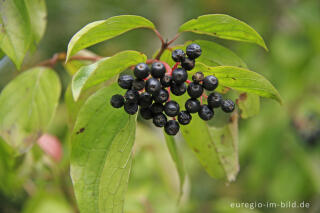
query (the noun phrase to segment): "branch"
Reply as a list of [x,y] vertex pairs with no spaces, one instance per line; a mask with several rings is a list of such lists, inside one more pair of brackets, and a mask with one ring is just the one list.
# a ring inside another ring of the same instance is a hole
[[176,34],[174,38],[168,42],[167,41],[168,47],[170,45],[179,38],[180,34],[179,32],[178,34]]
[[[38,64],[37,65],[37,66],[41,66],[54,67],[58,62],[65,61],[66,57],[66,53],[62,52],[63,53],[58,53],[54,54],[52,58],[48,59],[43,61]],[[85,56],[75,55],[70,58],[69,61],[76,60],[92,61],[94,62],[102,58],[101,56]]]

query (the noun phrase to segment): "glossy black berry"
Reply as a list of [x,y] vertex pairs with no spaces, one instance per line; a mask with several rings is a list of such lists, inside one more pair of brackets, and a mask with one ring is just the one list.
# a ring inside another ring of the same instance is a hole
[[144,92],[140,94],[138,104],[139,102],[139,105],[143,108],[149,107],[152,104],[153,98],[151,94],[147,92]]
[[160,91],[161,87],[161,83],[155,78],[151,78],[147,80],[145,90],[146,88],[146,91],[153,95],[157,94]]
[[185,58],[185,60],[181,62],[181,66],[186,70],[188,71],[193,69],[195,65],[195,60],[193,59]]
[[133,81],[134,81],[134,78],[130,75],[121,75],[118,79],[118,84],[121,88],[126,89],[131,89]]
[[186,110],[190,113],[197,113],[200,109],[200,101],[196,99],[191,99],[193,98],[189,99],[188,99],[185,104],[185,106]]
[[150,108],[151,107],[146,107],[148,108],[140,108],[140,113],[141,117],[147,120],[151,119],[152,117],[153,119],[153,114]]
[[204,74],[201,72],[196,72],[192,77],[193,82],[198,83],[199,83],[204,80]]
[[213,116],[214,114],[213,110],[208,107],[208,105],[202,105],[200,108],[199,112],[198,113],[199,117],[204,120],[206,121],[210,120]]
[[135,90],[139,91],[145,88],[145,81],[140,79],[135,79],[132,84],[132,89]]
[[180,84],[184,83],[188,78],[188,75],[185,69],[181,68],[176,68],[178,69],[173,70],[172,75],[172,79],[175,83]]
[[161,78],[165,75],[166,69],[164,65],[160,62],[156,62],[152,64],[151,69],[151,75],[155,78]]
[[193,98],[198,98],[202,95],[203,91],[203,89],[202,85],[201,85],[197,83],[191,82],[188,86],[187,91],[190,97]]
[[161,89],[154,97],[155,102],[158,103],[163,103],[167,101],[169,97],[169,94],[167,90],[163,89]]
[[207,99],[208,105],[211,108],[215,108],[220,107],[222,99],[222,95],[216,92],[214,92],[210,94]]
[[225,99],[227,100],[222,100],[221,103],[221,107],[224,112],[229,113],[233,112],[235,108],[235,105],[233,101],[229,99]]
[[167,117],[162,113],[160,113],[153,116],[153,122],[155,126],[159,127],[163,127],[165,126],[167,122]]
[[160,81],[163,87],[165,88],[170,86],[171,85],[172,77],[170,75],[166,75],[160,79]]
[[197,44],[191,44],[187,46],[186,51],[187,56],[191,59],[195,59],[199,57],[200,56],[202,52],[201,47]]
[[129,90],[125,93],[125,97],[124,95],[126,102],[138,103],[139,98],[139,94],[138,91],[134,90]]
[[115,108],[119,108],[123,106],[124,104],[124,99],[122,95],[116,94],[117,95],[113,95],[110,101],[110,104]]
[[165,104],[164,108],[165,114],[171,117],[173,117],[177,116],[180,110],[180,108],[179,104],[175,101],[171,101],[173,100],[169,101]]
[[182,112],[179,112],[178,116],[178,120],[180,124],[185,125],[189,124],[192,118],[191,114],[189,112],[185,111],[180,111]]
[[134,74],[136,78],[140,79],[144,79],[148,77],[150,72],[150,69],[148,65],[144,63],[140,63],[137,65],[136,66],[134,70]]
[[124,106],[124,110],[129,114],[131,115],[135,114],[138,110],[138,105],[137,103],[129,102],[125,102]]
[[158,103],[154,103],[150,106],[152,107],[150,108],[153,114],[158,114],[163,112],[164,108],[164,106],[162,104]]
[[185,55],[184,51],[180,49],[175,49],[177,50],[173,50],[172,53],[172,59],[176,62],[180,62],[184,61],[185,57]]
[[211,91],[215,90],[217,88],[218,84],[218,80],[215,76],[211,75],[207,76],[206,76],[203,81],[203,86],[206,90]]
[[165,128],[164,128],[166,133],[169,135],[176,135],[179,131],[180,127],[178,122],[174,120],[170,120],[165,124]]
[[170,86],[172,94],[177,95],[175,96],[180,96],[184,94],[186,92],[187,88],[186,84],[184,83],[180,84],[172,83],[171,88]]

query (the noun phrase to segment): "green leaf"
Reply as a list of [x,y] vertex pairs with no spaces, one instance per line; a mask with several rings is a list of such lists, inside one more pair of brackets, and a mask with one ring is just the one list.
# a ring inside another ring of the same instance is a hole
[[29,199],[26,203],[23,208],[22,213],[45,213],[43,212],[50,213],[58,213],[56,212],[63,213],[70,213],[75,212],[61,194],[50,194],[47,192],[41,191],[39,192],[38,192]]
[[26,8],[25,2],[20,0],[13,0],[9,1],[0,1],[0,46],[3,51],[15,64],[19,69],[21,65],[24,57],[27,51],[31,44],[32,40],[31,26],[28,14]]
[[105,58],[98,61],[90,65],[82,67],[73,77],[72,82],[72,91],[74,99],[76,100],[80,97],[81,92],[89,88],[102,82],[107,80],[123,71],[129,67],[145,61],[147,60],[147,57],[143,54],[139,52],[133,51],[123,51],[111,57]]
[[239,171],[238,150],[238,117],[237,113],[233,113],[230,119],[230,123],[225,126],[221,128],[213,127],[209,127],[209,132],[211,137],[214,142],[213,144],[218,153],[219,159],[223,167],[228,180],[229,181],[234,181]]
[[189,125],[181,126],[181,132],[184,139],[192,150],[196,155],[202,165],[209,175],[214,178],[221,178],[225,177],[225,172],[219,159],[217,151],[213,143],[207,124],[203,121],[196,115],[192,117],[192,121]]
[[[67,72],[72,76],[83,66],[85,66],[89,65],[93,63],[92,61],[84,60],[71,60],[66,63],[63,64],[64,67]],[[99,56],[88,50],[85,49],[80,51],[74,56],[89,57],[99,57]]]
[[34,44],[38,43],[43,36],[46,28],[47,16],[47,14],[45,0],[23,0],[25,1],[30,20],[31,24],[31,32],[33,33],[34,43]]
[[244,42],[255,43],[259,45],[268,50],[264,41],[262,37],[251,27],[245,23],[239,20],[227,15],[221,14],[213,14],[200,16],[197,19],[193,19],[185,23],[179,28],[179,32],[186,32],[188,31],[200,34],[204,34],[217,37],[219,38],[232,40]]
[[24,72],[8,84],[3,90],[0,96],[0,136],[20,153],[25,151],[32,146],[37,139],[46,129],[53,116],[60,97],[61,87],[59,79],[56,73],[52,69],[41,67],[36,67]]
[[176,144],[175,138],[164,133],[165,138],[168,149],[172,159],[174,162],[178,172],[180,183],[180,191],[179,200],[183,193],[183,187],[185,179],[185,172],[182,160],[178,152],[178,150]]
[[127,187],[132,161],[132,148],[135,136],[136,116],[130,116],[122,109],[115,109],[110,104],[110,100],[113,94],[121,92],[121,88],[116,84],[102,89],[90,97],[80,111],[73,131],[71,140],[72,144],[71,161],[71,175],[78,204],[80,211],[88,213],[122,212],[124,200],[124,194]]
[[[238,138],[236,137],[237,125],[237,119],[233,119],[232,123],[221,129],[207,126],[209,125],[206,122],[200,119],[198,115],[194,115],[190,124],[185,126],[181,126],[181,131],[184,138],[187,143],[196,155],[202,165],[209,175],[214,178],[225,178],[229,181],[234,181],[239,170],[237,148]],[[235,136],[230,136],[231,132],[226,130],[232,126]]]
[[246,68],[247,66],[245,62],[237,55],[234,52],[227,48],[223,46],[211,41],[201,40],[196,40],[192,42],[188,42],[185,46],[189,45],[187,44],[195,43],[200,45],[202,50],[202,54],[197,60],[197,62],[200,62],[205,64],[209,66],[220,66],[224,65],[242,67]]
[[25,55],[30,48],[34,48],[36,43],[40,40],[44,33],[46,22],[46,9],[44,0],[13,0],[9,1],[0,1],[0,47],[3,51],[15,64],[19,69],[23,61]]
[[0,59],[3,59],[1,58],[5,56],[4,52],[0,50]]
[[202,71],[206,75],[215,75],[219,80],[219,87],[225,87],[237,90],[238,91],[250,93],[258,95],[262,97],[268,98],[272,98],[282,104],[282,100],[279,93],[275,88],[266,78],[259,74],[250,70],[242,68],[231,66],[226,66],[210,67],[205,65],[201,63],[197,63],[195,68],[189,73],[192,74],[198,71]]
[[143,17],[139,16],[129,15],[122,15],[120,16],[116,16],[105,20],[97,21],[91,23],[87,25],[75,34],[70,41],[68,45],[68,48],[66,61],[68,61],[70,57],[80,50],[88,47],[103,41],[113,38],[122,34],[128,31],[139,28],[143,28],[156,29],[153,23]]
[[237,104],[240,110],[240,114],[241,118],[246,119],[254,116],[258,114],[260,110],[260,99],[258,95],[252,94],[242,93],[239,96],[238,100],[237,98]]
[[195,43],[200,45],[202,50],[202,55],[198,58],[197,59],[197,63],[200,62],[207,65],[208,66],[220,66],[225,65],[241,67],[247,67],[246,63],[238,56],[232,51],[229,49],[223,46],[211,41],[201,40],[197,40],[193,41],[188,41],[183,45],[178,45],[164,51],[163,55],[161,56],[160,60],[167,62],[170,66],[172,66],[176,63],[172,60],[171,56],[173,50],[178,49],[186,49],[187,46],[192,43]]

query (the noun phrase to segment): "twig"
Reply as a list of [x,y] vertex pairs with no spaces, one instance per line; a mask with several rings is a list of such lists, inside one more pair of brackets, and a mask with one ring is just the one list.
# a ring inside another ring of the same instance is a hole
[[154,29],[154,31],[157,36],[160,40],[163,46],[164,43],[165,44],[164,40],[162,36],[159,32],[158,30]]
[[[37,66],[41,66],[54,67],[57,63],[61,61],[65,61],[66,57],[66,53],[62,52],[63,53],[58,53],[54,54],[52,58],[48,59],[43,61],[38,64],[37,65]],[[101,56],[85,56],[75,55],[70,58],[69,61],[75,60],[79,60],[92,61],[94,62],[102,58]]]
[[176,34],[174,38],[168,42],[167,41],[168,47],[170,45],[175,41],[177,40],[175,39],[178,39],[180,35],[180,33],[179,33],[177,34]]

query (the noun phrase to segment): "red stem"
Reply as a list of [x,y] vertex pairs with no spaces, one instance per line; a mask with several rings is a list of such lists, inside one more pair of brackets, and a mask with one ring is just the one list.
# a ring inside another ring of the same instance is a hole
[[172,68],[172,70],[175,70],[180,64],[180,62],[177,62]]

